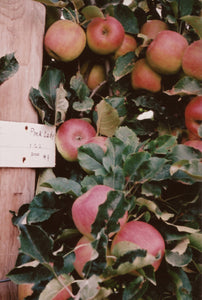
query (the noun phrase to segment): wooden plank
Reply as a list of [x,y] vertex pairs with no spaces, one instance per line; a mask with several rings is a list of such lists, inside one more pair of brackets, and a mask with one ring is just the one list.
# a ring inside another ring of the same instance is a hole
[[[0,100],[1,104],[0,115],[0,120],[9,121],[37,123],[37,115],[28,98],[29,91],[32,86],[38,88],[38,84],[41,76],[43,45],[43,40],[45,21],[45,7],[39,3],[29,0],[1,0],[0,11],[0,57],[11,52],[15,52],[15,56],[18,61],[20,66],[18,72],[12,77],[0,86]],[[0,280],[5,279],[7,274],[14,266],[18,251],[19,245],[17,238],[18,232],[11,222],[11,215],[9,210],[16,211],[24,203],[30,202],[34,195],[35,185],[35,169],[7,168],[0,168],[0,226],[1,230],[0,239]],[[11,282],[0,283],[0,300],[13,300],[17,299],[17,287]]]

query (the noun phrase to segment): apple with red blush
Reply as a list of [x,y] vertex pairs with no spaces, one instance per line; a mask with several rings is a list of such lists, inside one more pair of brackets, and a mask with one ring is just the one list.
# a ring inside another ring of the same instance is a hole
[[121,56],[125,55],[126,53],[134,51],[132,52],[134,52],[137,47],[137,42],[136,40],[132,35],[125,33],[123,41],[120,47],[115,51],[114,58],[116,59]]
[[[152,225],[145,222],[141,221],[132,220],[125,224],[118,232],[115,236],[112,241],[111,250],[111,255],[118,257],[122,256],[129,251],[140,249],[146,250],[148,254],[154,258],[150,260],[155,272],[157,271],[162,261],[165,251],[165,243],[163,238],[159,231]],[[134,262],[134,271],[133,266],[129,273],[136,274],[136,269],[140,267],[136,265],[136,260]],[[143,267],[149,264],[149,260],[147,261],[143,261],[143,265],[141,267]]]
[[107,16],[105,17],[96,17],[91,20],[87,27],[86,34],[88,47],[95,53],[99,54],[100,55],[106,55],[114,53],[121,45],[124,39],[124,36],[125,32],[123,27],[121,23],[115,18],[111,16]]
[[77,161],[78,152],[78,148],[86,143],[88,140],[96,135],[96,131],[92,125],[87,121],[83,119],[72,118],[64,122],[58,129],[56,135],[56,146],[58,151],[62,157],[66,160],[71,162],[73,161]]
[[142,26],[140,30],[140,34],[141,33],[147,36],[148,39],[155,39],[158,33],[164,30],[167,30],[168,28],[167,24],[164,21],[156,19],[150,19],[152,20],[147,20]]
[[[110,187],[105,185],[95,185],[86,192],[77,198],[74,202],[72,206],[72,216],[74,223],[76,227],[80,232],[80,233],[84,235],[90,239],[94,239],[91,233],[92,228],[91,227],[95,220],[98,212],[99,206],[104,203],[107,199],[108,193],[114,189]],[[128,215],[127,211],[123,217],[119,219],[120,228],[126,223]],[[112,214],[112,210],[110,210],[108,215]],[[111,232],[109,236],[112,236]]]
[[86,45],[86,34],[82,27],[78,24],[72,21],[68,20],[61,19],[53,23],[48,29],[45,34],[44,39],[44,45],[45,49],[50,56],[55,59],[59,61],[69,62],[74,60],[81,55]]
[[185,111],[185,124],[192,138],[194,135],[195,139],[200,139],[199,132],[199,128],[202,123],[202,96],[194,96],[186,106]]

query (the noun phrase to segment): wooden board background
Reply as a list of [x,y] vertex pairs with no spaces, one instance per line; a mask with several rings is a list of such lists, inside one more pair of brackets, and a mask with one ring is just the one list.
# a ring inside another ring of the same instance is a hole
[[[41,75],[43,48],[43,40],[45,21],[45,8],[42,4],[29,0],[1,0],[0,9],[0,57],[15,51],[15,56],[18,61],[20,66],[18,72],[12,77],[0,86],[0,120],[37,123],[37,115],[28,98],[29,91],[31,87],[37,88]],[[35,185],[35,169],[0,168],[0,264],[0,280],[5,279],[7,274],[14,266],[18,251],[19,246],[17,237],[18,233],[17,229],[12,225],[11,220],[12,216],[9,211],[18,211],[18,209],[23,203],[27,203],[31,201],[34,195]],[[0,300],[13,300],[17,299],[17,286],[10,282],[0,283]]]

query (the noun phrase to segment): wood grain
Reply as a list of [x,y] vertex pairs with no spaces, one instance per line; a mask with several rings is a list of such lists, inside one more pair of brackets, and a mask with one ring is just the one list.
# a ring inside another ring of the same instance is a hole
[[[6,54],[14,52],[20,67],[16,74],[0,86],[0,120],[37,123],[38,122],[37,115],[28,98],[30,88],[33,87],[37,88],[41,75],[43,51],[43,40],[45,21],[45,7],[39,3],[29,0],[1,0],[0,11],[0,58]],[[5,168],[0,168],[0,269],[0,280],[5,279],[7,274],[14,266],[18,251],[19,245],[17,237],[18,233],[17,229],[12,224],[11,220],[12,216],[9,210],[17,212],[20,206],[31,201],[34,195],[35,185],[35,169]],[[0,283],[0,300],[13,300],[17,299],[17,287],[11,282]]]

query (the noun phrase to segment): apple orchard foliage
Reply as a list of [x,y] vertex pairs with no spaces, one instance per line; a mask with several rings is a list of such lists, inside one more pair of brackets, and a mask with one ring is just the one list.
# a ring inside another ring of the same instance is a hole
[[[193,97],[202,95],[201,82],[193,77],[185,75],[182,70],[172,75],[162,75],[160,91],[155,92],[143,88],[134,90],[131,85],[131,75],[135,62],[146,57],[146,51],[151,41],[139,30],[148,19],[160,19],[167,24],[167,29],[180,33],[190,44],[202,38],[200,10],[201,1],[167,1],[134,1],[128,6],[119,1],[68,1],[36,0],[47,6],[46,29],[63,15],[63,18],[79,23],[85,32],[92,18],[98,16],[109,15],[117,19],[123,26],[125,33],[132,35],[137,43],[136,49],[116,58],[114,54],[104,55],[93,53],[87,45],[79,57],[68,63],[52,59],[44,49],[43,72],[38,89],[30,87],[30,100],[38,112],[41,123],[54,125],[58,128],[64,121],[73,118],[85,118],[92,124],[98,135],[107,136],[107,149],[105,153],[98,144],[85,144],[78,149],[78,160],[74,162],[65,161],[57,151],[56,164],[55,169],[39,170],[35,196],[31,203],[21,206],[18,212],[13,212],[13,224],[19,228],[20,247],[15,267],[9,272],[8,277],[17,284],[28,283],[33,284],[33,294],[25,299],[30,300],[62,299],[66,286],[72,298],[86,300],[95,299],[142,299],[146,300],[155,299],[199,299],[201,274],[201,265],[200,254],[202,247],[200,208],[200,188],[202,179],[201,152],[184,144],[191,137],[185,125],[185,108]],[[80,277],[74,269],[75,247],[82,236],[74,225],[71,214],[72,205],[77,198],[96,185],[106,185],[114,189],[113,193],[109,193],[105,204],[100,206],[96,219],[92,227],[93,239],[91,243],[92,256],[83,269],[84,276]],[[125,244],[124,255],[116,259],[109,251],[112,240],[110,233],[119,231],[118,219],[128,211],[128,221],[137,220],[151,224],[159,231],[165,242],[165,255],[159,268],[155,273],[151,265],[154,260],[144,249],[133,250]],[[106,79],[98,86],[92,90],[86,84],[86,78],[80,71],[82,65],[87,62],[91,64],[99,63],[105,67]],[[0,59],[0,84],[16,72],[19,66],[12,53]],[[151,109],[154,115],[146,120],[137,117]],[[198,140],[202,137],[201,118],[198,122]],[[147,265],[141,269],[137,263],[147,258]],[[135,275],[130,275],[131,265],[136,266],[137,271]],[[113,210],[113,214],[108,215],[108,209]]]

